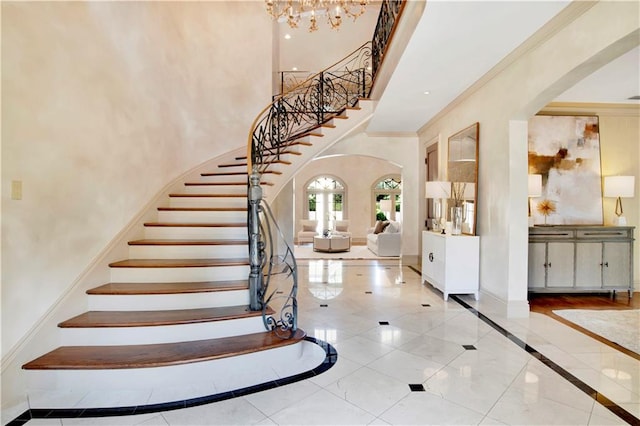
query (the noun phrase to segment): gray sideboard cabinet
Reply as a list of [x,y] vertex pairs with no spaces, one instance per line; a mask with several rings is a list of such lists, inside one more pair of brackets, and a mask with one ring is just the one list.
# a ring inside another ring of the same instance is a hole
[[634,227],[620,226],[542,226],[529,228],[529,246],[528,289],[532,292],[578,292],[627,290],[631,296],[633,289],[633,255]]

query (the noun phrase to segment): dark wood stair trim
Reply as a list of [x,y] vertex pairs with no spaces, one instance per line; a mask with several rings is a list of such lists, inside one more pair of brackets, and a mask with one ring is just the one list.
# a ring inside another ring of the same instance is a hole
[[160,207],[156,210],[161,211],[199,211],[216,212],[243,211],[247,211],[247,207]]
[[[273,150],[265,149],[264,151],[264,155],[270,156],[285,155],[295,155],[299,156],[303,154],[302,153],[297,151],[283,150],[285,151],[277,152],[277,150]],[[235,157],[235,160],[239,161],[248,159],[247,158],[247,156],[242,156],[238,157]],[[289,144],[286,146],[290,146],[294,144]]]
[[[109,328],[148,327],[191,324],[258,317],[262,315],[262,311],[251,311],[249,305],[235,306],[189,309],[142,311],[89,311],[57,324],[61,328]],[[273,310],[268,310],[267,314],[273,314]]]
[[301,342],[307,334],[299,328],[291,339],[283,339],[277,336],[273,331],[237,336],[188,342],[140,345],[118,346],[74,346],[60,347],[26,364],[22,368],[28,370],[84,370],[144,368],[161,367],[207,361],[247,354],[290,345]]
[[247,228],[247,222],[241,223],[185,223],[163,222],[147,222],[143,224],[146,227],[203,227],[208,228],[212,227],[229,228]]
[[[185,183],[185,186],[190,187],[204,187],[227,186],[247,186],[247,181],[243,182],[189,182]],[[263,185],[272,185],[274,184],[266,181],[261,181],[260,184]]]
[[206,259],[130,259],[114,262],[109,264],[109,267],[120,268],[171,268],[194,267],[209,267],[232,266],[238,266],[249,265],[249,258],[235,259],[212,259],[208,258]]
[[201,246],[238,245],[248,245],[248,240],[215,239],[145,239],[139,240],[129,241],[127,245],[134,246]]
[[[202,178],[203,177],[207,177],[226,176],[237,176],[241,175],[246,176],[249,174],[245,171],[246,172],[213,172],[201,173]],[[265,174],[267,173],[280,175],[282,172],[270,170],[267,170],[261,173]]]
[[[268,160],[263,162],[263,164],[277,164],[289,165],[293,164],[289,161],[278,159],[274,160]],[[248,165],[246,161],[241,163],[229,164],[222,164],[218,165],[219,168],[236,167],[245,167]],[[267,157],[278,155],[276,154],[272,154],[267,152],[263,155]]]
[[246,198],[247,194],[206,194],[201,193],[197,194],[189,193],[174,193],[169,195],[169,197],[184,198]]
[[217,281],[195,282],[154,283],[107,283],[95,288],[87,290],[86,293],[92,295],[144,295],[177,294],[200,293],[230,291],[245,290],[249,288],[247,280],[238,280],[234,281]]

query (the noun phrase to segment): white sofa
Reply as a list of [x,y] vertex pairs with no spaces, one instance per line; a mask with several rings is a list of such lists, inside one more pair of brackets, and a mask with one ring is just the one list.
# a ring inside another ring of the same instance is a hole
[[385,227],[384,222],[379,221],[376,226],[368,230],[367,239],[367,245],[368,249],[378,256],[384,257],[387,256],[401,256],[401,227],[399,222],[389,221]]
[[319,234],[316,230],[318,222],[317,220],[301,220],[301,229],[297,235],[297,240],[298,244],[307,243],[313,243],[313,237]]

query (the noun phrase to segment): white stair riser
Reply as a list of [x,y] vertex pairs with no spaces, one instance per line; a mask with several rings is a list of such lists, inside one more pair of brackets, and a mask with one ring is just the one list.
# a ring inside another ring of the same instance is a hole
[[143,311],[202,308],[245,305],[249,304],[249,289],[223,291],[173,294],[131,295],[88,295],[88,309],[91,311]]
[[[154,398],[151,392],[168,388],[189,387],[195,384],[211,383],[214,390],[211,394],[234,390],[287,377],[313,369],[325,359],[324,351],[314,344],[304,341],[287,346],[233,357],[166,367],[98,370],[24,370],[30,395],[34,394],[34,398],[30,398],[31,408],[55,408],[54,404],[45,402],[47,390],[63,389],[66,393],[79,395],[76,403],[71,405],[65,402],[62,407],[67,408],[75,406],[85,408],[142,405],[151,403],[170,402],[177,400],[206,396],[201,393],[177,398],[163,400]],[[102,392],[117,391],[121,395],[139,399],[120,400],[115,404],[111,400],[102,405],[98,402],[83,402],[88,396],[83,396],[83,392]],[[287,367],[286,373],[269,366]],[[135,395],[127,393],[138,390]]]
[[[201,176],[198,181],[205,182],[230,182],[247,181],[246,166],[242,174],[238,175],[223,175],[205,176]],[[219,172],[221,171],[216,171]]]
[[246,222],[247,218],[247,211],[158,211],[158,222],[179,223],[239,223]]
[[[215,173],[219,173],[221,172],[226,173],[247,172],[247,165],[245,164],[246,165],[242,165],[223,167],[217,167],[215,171]],[[234,162],[231,161],[226,164],[230,164]]]
[[[247,239],[247,230],[246,225],[243,227],[183,227],[149,226],[145,227],[143,236],[147,239],[232,239]],[[242,222],[246,222],[246,218]]]
[[[169,203],[169,207],[204,208],[247,208],[247,197],[170,197]],[[162,211],[158,212],[162,214]]]
[[261,316],[257,317],[192,324],[171,325],[167,326],[139,327],[70,328],[61,328],[61,345],[66,346],[92,346],[115,345],[132,345],[166,343],[201,340],[241,335],[262,332],[266,330]]
[[247,192],[247,185],[190,185],[185,187],[182,193],[187,194],[242,194],[246,196]]
[[144,245],[146,246],[139,245],[129,246],[129,258],[136,259],[179,259],[202,258],[215,258],[222,257],[231,258],[248,257],[248,244],[240,244],[238,245]]
[[240,265],[236,266],[193,267],[165,268],[130,268],[114,267],[110,268],[111,282],[133,282],[137,283],[144,282],[161,282],[165,283],[172,282],[207,281],[244,280],[249,277],[250,267],[247,265]]

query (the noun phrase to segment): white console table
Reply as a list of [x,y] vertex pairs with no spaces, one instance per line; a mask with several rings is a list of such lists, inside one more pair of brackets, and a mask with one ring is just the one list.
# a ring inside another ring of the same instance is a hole
[[457,236],[447,235],[429,231],[423,231],[422,240],[422,279],[443,292],[444,300],[448,300],[448,294],[474,294],[476,301],[479,296],[479,237],[462,235]]

